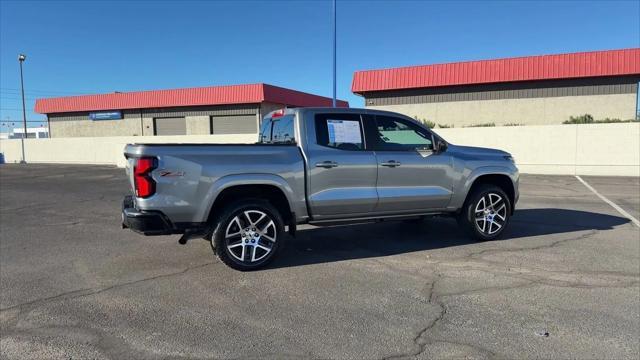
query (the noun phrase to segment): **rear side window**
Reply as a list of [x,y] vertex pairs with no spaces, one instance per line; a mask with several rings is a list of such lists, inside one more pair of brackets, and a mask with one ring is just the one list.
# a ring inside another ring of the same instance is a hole
[[364,134],[361,120],[359,114],[317,114],[315,118],[316,141],[318,145],[349,151],[355,151],[364,150]]
[[268,118],[264,119],[261,128],[259,142],[267,144],[295,144],[294,119],[294,115],[287,115],[280,118],[272,119],[274,118]]

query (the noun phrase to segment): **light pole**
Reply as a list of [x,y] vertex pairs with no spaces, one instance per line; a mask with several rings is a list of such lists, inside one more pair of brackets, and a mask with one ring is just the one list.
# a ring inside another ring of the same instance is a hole
[[337,25],[336,16],[336,0],[333,0],[333,4],[332,10],[333,14],[333,93],[332,104],[335,109],[336,106],[336,29]]
[[21,163],[26,165],[25,148],[25,139],[27,136],[26,108],[25,101],[24,91],[23,72],[23,63],[26,59],[26,55],[20,54],[18,58],[20,66],[20,71],[21,89],[22,99],[23,121],[23,136],[21,137],[22,153],[22,158]]

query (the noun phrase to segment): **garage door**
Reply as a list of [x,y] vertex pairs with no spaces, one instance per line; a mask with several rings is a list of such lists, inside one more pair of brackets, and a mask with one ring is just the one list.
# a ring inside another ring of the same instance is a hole
[[211,134],[246,134],[257,133],[256,115],[235,115],[231,116],[211,116]]
[[174,117],[170,118],[154,118],[154,135],[186,135],[186,122],[184,117]]

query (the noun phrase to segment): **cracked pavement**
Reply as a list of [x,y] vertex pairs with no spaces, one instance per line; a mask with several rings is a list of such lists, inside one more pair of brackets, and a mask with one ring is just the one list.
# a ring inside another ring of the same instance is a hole
[[[0,170],[0,359],[70,358],[75,359],[237,358],[408,359],[458,358],[583,358],[638,359],[640,350],[640,230],[572,177],[523,175],[521,179],[521,198],[515,215],[502,240],[480,243],[469,241],[450,218],[433,218],[418,224],[396,222],[317,228],[304,226],[270,268],[249,274],[232,271],[215,258],[206,241],[192,240],[185,246],[178,245],[176,236],[144,237],[120,228],[120,205],[128,186],[122,169],[94,165],[1,165]],[[601,193],[636,217],[640,206],[640,183],[638,178],[582,177]]]

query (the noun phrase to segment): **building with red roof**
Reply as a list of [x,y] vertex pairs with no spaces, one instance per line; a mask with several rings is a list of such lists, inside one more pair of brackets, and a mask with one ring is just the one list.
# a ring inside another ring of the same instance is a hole
[[[271,111],[285,107],[331,106],[333,99],[267,84],[253,84],[129,92],[118,92],[106,94],[72,96],[41,99],[36,100],[35,111],[47,115],[51,137],[106,136],[237,134],[257,134],[261,118]],[[337,100],[337,107],[348,107],[348,102]]]
[[637,115],[638,83],[640,79],[640,48],[499,59],[416,66],[354,72],[352,91],[364,97],[366,107],[395,111],[423,120],[429,120],[441,125],[466,126],[493,123],[497,125],[506,124],[559,124],[573,116],[589,114],[596,119],[615,118],[623,120],[634,119]]

